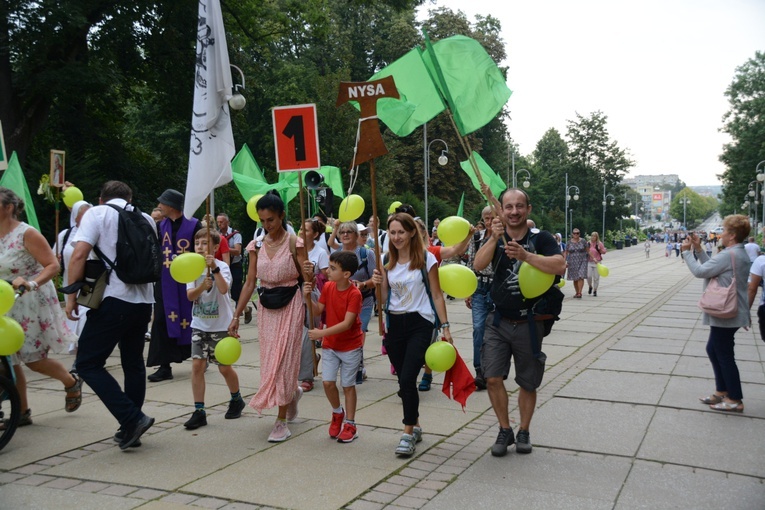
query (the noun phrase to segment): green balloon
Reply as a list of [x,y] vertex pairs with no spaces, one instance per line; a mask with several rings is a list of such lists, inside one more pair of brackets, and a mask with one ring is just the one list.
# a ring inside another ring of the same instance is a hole
[[21,325],[16,321],[9,317],[0,317],[0,356],[8,356],[14,354],[20,350],[24,342],[24,331]]
[[173,279],[179,283],[185,284],[193,282],[203,274],[206,265],[205,258],[200,254],[187,252],[179,255],[174,258],[170,266],[170,272]]
[[452,368],[456,360],[456,350],[453,345],[445,341],[437,341],[430,345],[425,354],[425,360],[428,367],[437,372],[444,372]]
[[242,350],[240,342],[235,337],[225,337],[217,343],[214,352],[215,357],[218,362],[223,365],[231,365],[238,361]]
[[522,294],[525,298],[530,299],[540,296],[546,292],[553,284],[555,276],[551,274],[545,273],[524,261],[521,266],[519,272],[518,277],[520,289]]
[[459,264],[448,264],[438,268],[439,280],[442,290],[449,295],[460,299],[469,297],[477,290],[477,278],[474,272],[466,266]]
[[0,315],[6,314],[12,307],[14,303],[15,299],[15,292],[11,284],[4,280],[0,280]]

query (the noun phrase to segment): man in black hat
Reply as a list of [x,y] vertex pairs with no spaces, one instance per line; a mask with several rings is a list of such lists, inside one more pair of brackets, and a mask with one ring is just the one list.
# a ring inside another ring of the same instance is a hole
[[171,363],[179,363],[190,357],[192,306],[186,295],[186,285],[175,282],[170,273],[170,265],[175,256],[194,251],[194,236],[201,227],[200,223],[196,218],[186,219],[183,214],[184,195],[176,190],[167,188],[158,199],[158,207],[162,212],[164,219],[158,223],[163,261],[162,277],[154,286],[155,303],[154,318],[152,325],[150,345],[146,365],[150,367],[159,366],[156,372],[148,376],[149,382],[157,382],[173,378]]

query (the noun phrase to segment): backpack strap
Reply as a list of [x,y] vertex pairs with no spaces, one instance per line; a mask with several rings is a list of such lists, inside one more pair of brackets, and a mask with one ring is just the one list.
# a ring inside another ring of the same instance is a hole
[[63,253],[66,246],[66,244],[71,234],[72,229],[71,227],[67,229],[60,247],[61,253],[60,251],[61,259],[61,273],[63,274],[65,270],[65,265]]

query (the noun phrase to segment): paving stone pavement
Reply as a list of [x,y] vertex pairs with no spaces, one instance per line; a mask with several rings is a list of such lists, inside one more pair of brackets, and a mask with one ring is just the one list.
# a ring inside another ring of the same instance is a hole
[[[117,424],[87,386],[82,408],[72,415],[63,411],[63,393],[57,382],[27,372],[34,425],[20,429],[0,455],[0,508],[145,509],[203,508],[218,509],[425,509],[506,508],[519,505],[529,508],[612,508],[765,509],[765,346],[756,330],[738,330],[736,353],[745,392],[746,413],[728,416],[699,405],[697,398],[714,390],[713,377],[704,349],[709,328],[702,326],[697,305],[702,282],[691,277],[680,258],[664,257],[663,245],[656,245],[647,261],[641,246],[612,251],[604,257],[611,276],[602,278],[598,296],[574,299],[570,281],[563,289],[566,296],[562,317],[542,346],[549,358],[531,429],[534,453],[493,458],[488,451],[496,437],[497,422],[485,391],[472,394],[464,411],[440,391],[443,375],[436,374],[432,391],[421,394],[421,421],[425,434],[412,459],[401,459],[392,454],[401,432],[401,408],[387,358],[380,354],[380,335],[370,332],[364,351],[368,378],[358,389],[359,438],[349,444],[338,444],[326,435],[331,412],[318,377],[316,388],[303,396],[290,440],[276,445],[266,442],[275,414],[273,409],[260,416],[248,406],[239,420],[223,420],[228,398],[225,382],[213,366],[207,373],[208,426],[189,432],[182,425],[193,410],[190,383],[190,362],[174,366],[174,380],[148,384],[145,412],[158,420],[142,439],[143,446],[122,453],[112,438]],[[256,322],[243,327],[243,355],[236,366],[244,395],[255,394],[260,379]],[[472,357],[471,317],[462,300],[447,302],[456,346],[469,365]],[[506,385],[511,397],[511,421],[518,420],[513,372]],[[119,355],[109,358],[110,369],[120,380]],[[73,357],[58,356],[67,365]]]

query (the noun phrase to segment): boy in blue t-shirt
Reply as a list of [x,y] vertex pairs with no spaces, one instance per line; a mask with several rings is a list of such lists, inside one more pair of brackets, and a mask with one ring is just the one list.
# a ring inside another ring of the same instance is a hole
[[219,364],[214,355],[215,347],[220,340],[228,336],[227,328],[233,317],[233,311],[228,293],[232,282],[232,276],[228,265],[213,256],[221,242],[220,236],[215,230],[209,233],[212,246],[208,246],[208,233],[206,229],[200,229],[195,236],[195,253],[205,254],[206,266],[211,269],[209,277],[204,273],[196,281],[187,284],[187,297],[192,303],[192,344],[191,348],[192,364],[192,387],[195,409],[189,420],[184,424],[185,428],[192,430],[207,425],[207,421],[204,401],[205,387],[204,375],[208,362],[218,365],[219,371],[224,378],[231,394],[228,409],[225,415],[225,419],[235,419],[240,417],[245,404],[241,395],[238,376],[233,367]]
[[[322,339],[323,386],[327,397],[333,409],[329,435],[339,442],[350,443],[358,436],[355,421],[356,401],[356,376],[362,360],[363,333],[361,327],[360,315],[363,301],[361,291],[349,279],[358,269],[358,260],[355,253],[350,251],[337,251],[331,254],[327,275],[328,280],[323,287],[318,303],[310,299],[313,283],[307,282],[304,286],[304,294],[311,305],[316,316],[326,311],[326,329],[311,329],[308,336],[312,340]],[[345,410],[341,405],[336,382],[339,371],[345,399]]]

